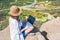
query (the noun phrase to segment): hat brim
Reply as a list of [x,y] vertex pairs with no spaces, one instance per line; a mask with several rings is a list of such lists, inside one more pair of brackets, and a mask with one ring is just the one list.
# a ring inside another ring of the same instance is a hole
[[18,16],[22,13],[15,13],[17,14],[11,13],[9,13],[9,15],[14,16]]

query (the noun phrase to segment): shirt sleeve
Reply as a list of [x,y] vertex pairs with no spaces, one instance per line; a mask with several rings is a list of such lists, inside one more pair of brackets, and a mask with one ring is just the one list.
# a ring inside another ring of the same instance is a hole
[[15,20],[9,19],[9,23],[10,31],[13,32],[17,31],[18,27],[18,24]]

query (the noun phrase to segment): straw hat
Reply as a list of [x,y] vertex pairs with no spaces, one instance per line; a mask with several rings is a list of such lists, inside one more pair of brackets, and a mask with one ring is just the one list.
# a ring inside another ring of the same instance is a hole
[[10,8],[9,15],[14,16],[19,16],[20,15],[22,11],[20,7],[16,6],[11,6]]

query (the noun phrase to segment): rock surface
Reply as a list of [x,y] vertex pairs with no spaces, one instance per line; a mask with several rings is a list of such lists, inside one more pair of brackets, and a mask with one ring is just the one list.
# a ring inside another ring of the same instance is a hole
[[52,33],[51,35],[50,33],[49,39],[52,40],[60,40],[60,33]]
[[[34,29],[34,32],[33,30],[34,33],[32,33],[28,34],[28,35],[25,40],[45,40],[45,38],[40,34],[42,33],[38,32],[38,29]],[[5,28],[4,30],[0,31],[0,40],[10,40],[10,36],[9,27]]]
[[53,40],[60,40],[60,17],[58,18],[57,18],[53,20],[47,22],[43,24],[42,25],[40,29],[41,33],[44,35],[46,39]]
[[45,40],[45,39],[41,34],[40,32],[38,32],[36,33],[27,34],[29,35],[26,37],[26,40]]
[[5,28],[4,30],[0,31],[0,40],[10,40],[10,36],[9,33],[10,35],[9,31],[9,27]]

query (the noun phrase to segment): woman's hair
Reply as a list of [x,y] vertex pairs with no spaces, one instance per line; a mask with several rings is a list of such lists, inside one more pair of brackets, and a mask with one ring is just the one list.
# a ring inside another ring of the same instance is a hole
[[[14,16],[10,15],[12,18],[19,20],[19,16]],[[15,18],[15,17],[16,17],[17,18]]]

